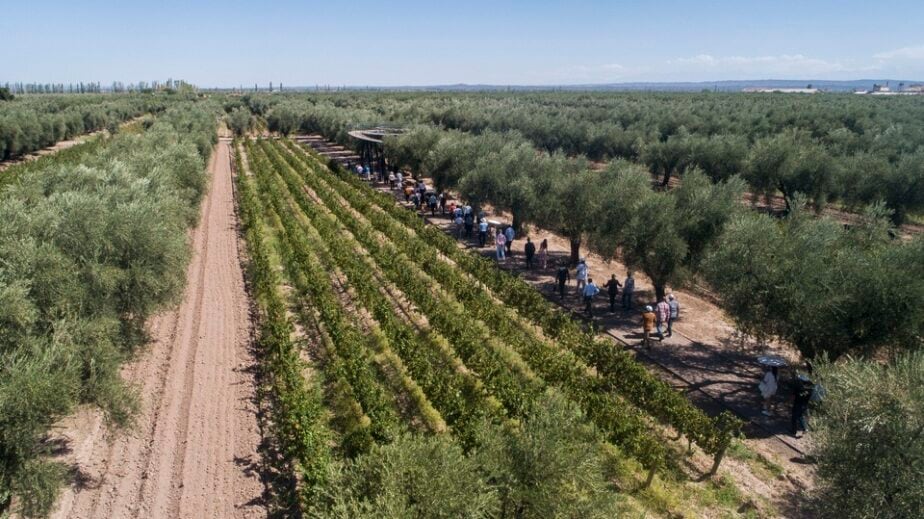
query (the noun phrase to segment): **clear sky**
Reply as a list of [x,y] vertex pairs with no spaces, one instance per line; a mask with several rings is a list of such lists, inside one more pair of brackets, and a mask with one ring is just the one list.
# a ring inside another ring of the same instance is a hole
[[426,85],[460,83],[521,84],[566,84],[640,81],[707,81],[729,79],[841,79],[884,78],[924,80],[924,1],[739,0],[637,1],[574,0],[570,1],[365,1],[188,1],[2,0],[0,7],[0,82],[145,81],[180,78],[204,87],[283,83],[287,85]]

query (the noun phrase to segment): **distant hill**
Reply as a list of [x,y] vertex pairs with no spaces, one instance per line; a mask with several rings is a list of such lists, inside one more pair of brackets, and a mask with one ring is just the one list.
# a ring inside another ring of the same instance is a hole
[[851,92],[857,90],[871,90],[874,84],[889,84],[893,89],[897,89],[900,83],[907,85],[924,83],[920,80],[864,79],[839,81],[825,80],[768,80],[736,80],[693,82],[643,82],[561,85],[512,85],[460,84],[419,86],[398,86],[390,87],[368,86],[314,87],[286,87],[286,91],[301,90],[311,91],[319,90],[421,91],[473,92],[480,91],[500,92],[505,91],[645,91],[668,92],[696,92],[704,90],[726,92],[739,92],[747,87],[770,88],[803,88],[809,85],[824,91],[837,92]]

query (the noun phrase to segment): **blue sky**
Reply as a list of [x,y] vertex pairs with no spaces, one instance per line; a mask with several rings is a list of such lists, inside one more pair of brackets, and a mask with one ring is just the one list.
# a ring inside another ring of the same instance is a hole
[[0,13],[0,81],[62,82],[99,80],[132,82],[182,78],[201,86],[265,85],[270,81],[287,85],[417,85],[461,83],[522,84],[565,84],[639,81],[707,81],[729,79],[839,79],[884,78],[924,80],[924,2],[916,1],[707,1],[471,1],[460,2],[406,1],[196,1],[103,2],[94,0],[4,2]]

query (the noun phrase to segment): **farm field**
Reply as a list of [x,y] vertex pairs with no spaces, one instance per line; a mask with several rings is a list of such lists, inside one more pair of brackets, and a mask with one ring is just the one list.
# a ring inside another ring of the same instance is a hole
[[5,2],[0,17],[0,510],[0,519],[610,519],[920,519],[924,507],[924,42],[922,2],[624,2],[301,2],[45,2]]
[[[273,255],[283,264],[283,276],[267,284],[285,287],[266,299],[282,307],[287,294],[302,308],[289,311],[300,338],[307,339],[307,355],[326,383],[349,391],[333,391],[322,386],[305,392],[318,408],[325,399],[352,393],[352,401],[332,403],[331,435],[341,436],[330,456],[356,455],[376,444],[386,444],[359,458],[369,463],[407,447],[401,434],[436,434],[470,449],[478,419],[534,421],[549,398],[563,398],[582,412],[574,419],[597,424],[600,444],[616,447],[608,462],[623,466],[619,488],[631,489],[628,500],[636,507],[677,511],[715,508],[712,483],[702,486],[691,481],[711,469],[712,457],[728,445],[727,427],[734,427],[731,417],[712,421],[612,344],[588,334],[526,284],[496,269],[487,261],[458,249],[454,241],[433,227],[423,226],[415,216],[349,178],[333,174],[315,157],[287,142],[260,141],[243,145],[251,175],[240,176],[242,198],[263,199],[265,224],[252,233],[266,237],[259,242],[277,244],[277,252],[265,251],[268,271]],[[345,499],[340,481],[326,494],[302,481],[302,502]],[[301,462],[317,474],[317,435],[323,434],[321,414],[302,418],[314,421],[308,460]],[[670,444],[666,426],[682,432],[700,454],[685,461],[683,442]],[[447,401],[445,385],[467,384],[463,402]],[[689,494],[692,503],[668,504],[662,501],[664,492]],[[350,497],[369,502],[388,498],[385,487],[368,494]],[[354,350],[355,333],[368,335],[366,352]],[[737,493],[735,483],[722,475],[720,492]],[[654,466],[659,474],[654,490],[644,488]],[[282,308],[272,311],[268,303],[264,315],[285,315]],[[338,370],[340,362],[357,367],[344,373]],[[734,498],[718,508],[741,506]]]
[[[0,171],[0,339],[7,377],[0,384],[0,505],[17,516],[111,517],[815,517],[821,496],[835,496],[850,456],[836,449],[834,418],[880,407],[838,406],[876,364],[908,367],[880,372],[868,401],[910,421],[893,431],[915,449],[913,398],[894,388],[914,377],[921,338],[924,242],[912,226],[921,213],[917,187],[924,177],[915,98],[880,107],[844,96],[799,100],[715,94],[280,94],[169,94],[45,97],[20,118],[51,121],[57,112],[106,113],[107,130]],[[481,247],[440,209],[426,210],[405,194],[403,187],[420,186],[516,232],[515,249],[506,261],[495,260],[493,241]],[[635,309],[607,310],[605,293],[590,299],[591,317],[571,283],[560,298],[551,274],[584,258],[595,280],[636,271]],[[684,308],[673,337],[642,346],[641,308],[675,294]],[[768,352],[788,362],[774,412],[766,413],[756,387],[765,374],[755,358]],[[788,398],[799,394],[801,377],[838,398],[811,395],[810,432],[791,434]],[[549,240],[550,267],[525,268],[522,257],[525,238]],[[381,126],[396,130],[376,144],[375,161],[348,131]],[[902,507],[915,507],[915,477],[906,473],[894,483],[904,485]],[[406,185],[391,187],[387,176],[401,172]],[[362,160],[372,171],[356,174]]]
[[[164,95],[138,94],[107,95],[97,94],[81,94],[77,95],[45,95],[19,96],[11,101],[4,101],[0,113],[0,160],[6,162],[26,154],[54,146],[59,142],[71,140],[81,135],[106,129],[146,113],[159,113],[173,102]],[[0,162],[0,168],[5,164]]]

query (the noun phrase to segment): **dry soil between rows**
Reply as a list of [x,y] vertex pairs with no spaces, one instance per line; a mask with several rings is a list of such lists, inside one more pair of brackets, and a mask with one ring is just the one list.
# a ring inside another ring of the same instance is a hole
[[71,448],[66,460],[75,467],[75,482],[63,492],[53,518],[263,517],[267,514],[262,504],[264,488],[259,475],[261,433],[258,425],[254,375],[256,362],[249,341],[251,327],[236,230],[229,142],[222,138],[210,163],[211,188],[203,203],[199,226],[191,234],[193,256],[187,271],[187,286],[180,306],[150,320],[151,345],[122,371],[125,378],[139,389],[142,409],[134,427],[127,431],[108,431],[99,415],[87,410],[67,420],[60,432]]

